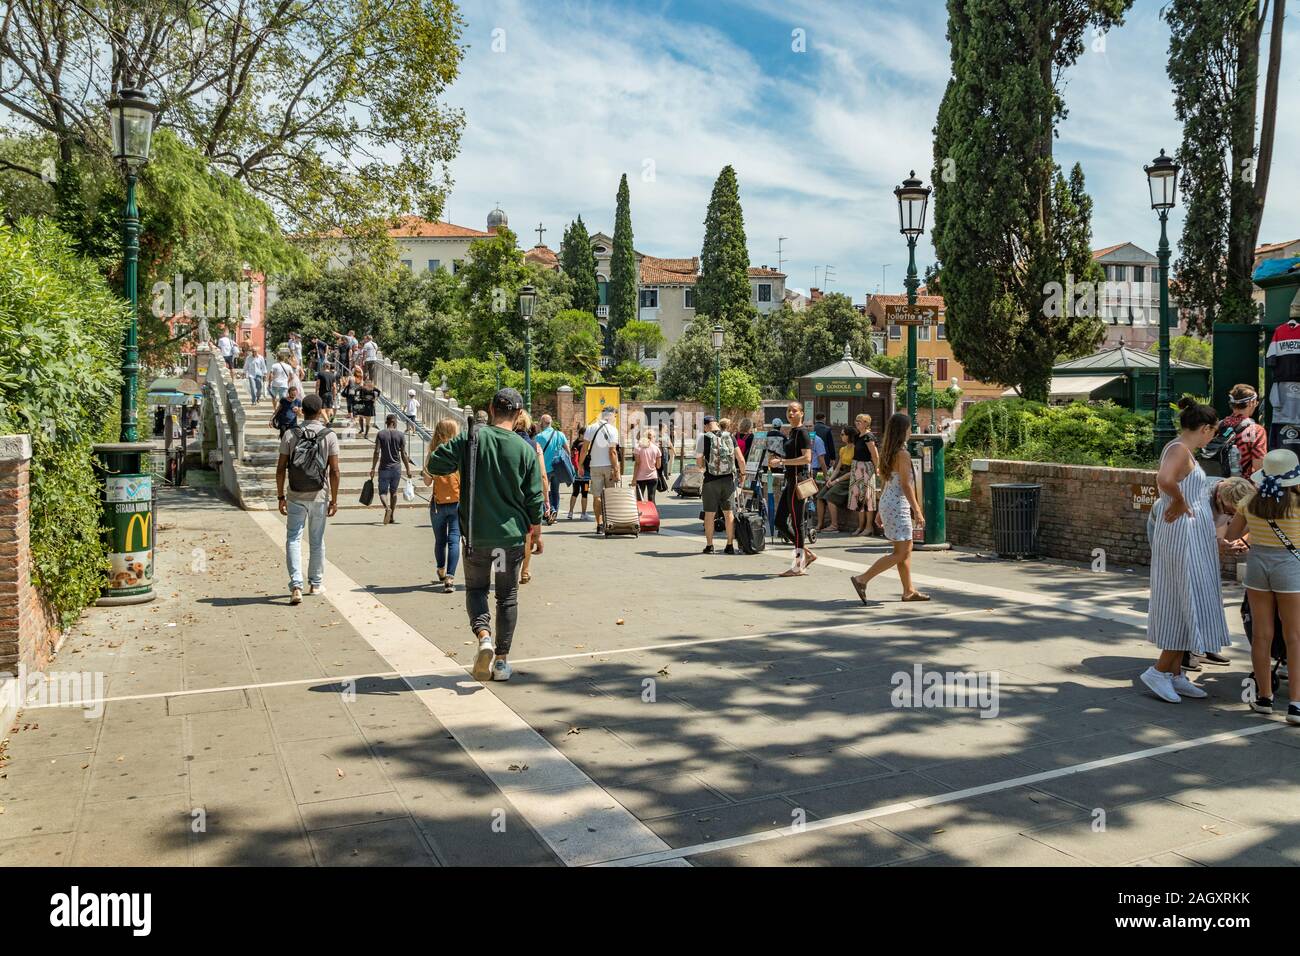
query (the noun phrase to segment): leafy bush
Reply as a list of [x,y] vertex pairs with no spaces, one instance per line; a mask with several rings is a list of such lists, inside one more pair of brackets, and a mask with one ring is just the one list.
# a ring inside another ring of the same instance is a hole
[[[458,358],[436,362],[427,380],[433,385],[439,384],[442,376],[446,376],[448,393],[462,405],[468,405],[476,410],[485,409],[497,387],[495,362],[470,358]],[[581,388],[581,376],[577,374],[534,370],[531,377],[535,408],[540,397],[550,395],[563,385],[576,389]],[[507,367],[502,369],[500,380],[502,387],[511,387],[524,394],[524,372]]]
[[34,583],[65,624],[98,595],[108,561],[100,533],[99,485],[92,466],[92,443],[112,437],[107,431],[115,426],[121,340],[127,316],[125,302],[111,292],[92,264],[74,254],[72,240],[48,222],[28,219],[13,227],[0,224],[0,434],[25,433],[32,435],[31,544]]
[[1063,406],[1050,406],[1017,397],[978,403],[970,408],[958,430],[947,464],[954,474],[962,474],[972,458],[981,457],[1115,467],[1137,467],[1150,465],[1153,457],[1153,431],[1151,417],[1137,414],[1110,403],[1087,404],[1078,402]]

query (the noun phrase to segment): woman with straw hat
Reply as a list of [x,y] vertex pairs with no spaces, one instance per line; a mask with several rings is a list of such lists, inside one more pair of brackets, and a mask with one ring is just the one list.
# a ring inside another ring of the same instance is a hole
[[[1296,550],[1300,537],[1300,458],[1290,450],[1278,449],[1265,454],[1260,468],[1251,476],[1259,491],[1236,512],[1224,535],[1233,539],[1249,529],[1251,543],[1244,582],[1250,607],[1252,625],[1252,668],[1255,692],[1249,706],[1258,713],[1273,713],[1273,692],[1270,660],[1275,628],[1275,615],[1280,616],[1289,662],[1300,660],[1300,553]],[[1292,690],[1287,715],[1288,722],[1300,725],[1300,703]]]
[[1202,698],[1209,696],[1181,671],[1185,652],[1204,655],[1231,644],[1221,599],[1220,563],[1214,519],[1209,501],[1207,476],[1194,455],[1216,435],[1218,416],[1214,409],[1185,398],[1180,403],[1180,435],[1163,449],[1157,480],[1160,496],[1152,509],[1151,526],[1152,555],[1148,617],[1148,638],[1160,651],[1157,662],[1140,675],[1142,681],[1159,699],[1178,704],[1183,697]]

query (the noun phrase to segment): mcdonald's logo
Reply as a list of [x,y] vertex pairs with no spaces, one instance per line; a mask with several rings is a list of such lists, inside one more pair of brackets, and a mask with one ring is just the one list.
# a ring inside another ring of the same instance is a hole
[[[148,550],[151,546],[151,525],[152,513],[147,511],[132,514],[127,525],[124,544],[124,551],[128,553],[138,550]],[[131,546],[138,523],[140,531],[140,545],[138,549]]]

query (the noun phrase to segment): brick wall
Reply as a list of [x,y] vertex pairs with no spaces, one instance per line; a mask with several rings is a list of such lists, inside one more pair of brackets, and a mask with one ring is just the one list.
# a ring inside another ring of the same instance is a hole
[[1155,485],[1155,471],[1076,466],[1027,462],[990,460],[972,462],[972,491],[968,502],[947,499],[947,536],[952,545],[992,550],[991,484],[1019,482],[1041,484],[1039,536],[1039,552],[1042,556],[1077,561],[1091,561],[1093,548],[1104,548],[1109,564],[1150,564],[1150,552],[1146,534],[1147,512],[1132,508],[1132,484]]
[[31,581],[29,506],[31,444],[28,435],[0,436],[0,671],[16,673],[20,663],[30,670],[42,670],[48,664],[60,636],[60,630]]

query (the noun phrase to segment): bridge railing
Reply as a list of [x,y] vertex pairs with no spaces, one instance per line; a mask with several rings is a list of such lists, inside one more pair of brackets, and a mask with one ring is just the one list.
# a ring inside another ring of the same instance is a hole
[[446,418],[454,419],[464,431],[473,414],[471,407],[460,405],[456,399],[447,395],[444,388],[422,381],[417,373],[400,367],[381,355],[374,363],[374,378],[384,397],[400,410],[404,410],[411,390],[415,391],[419,409],[416,419],[418,425],[430,435],[438,422]]

